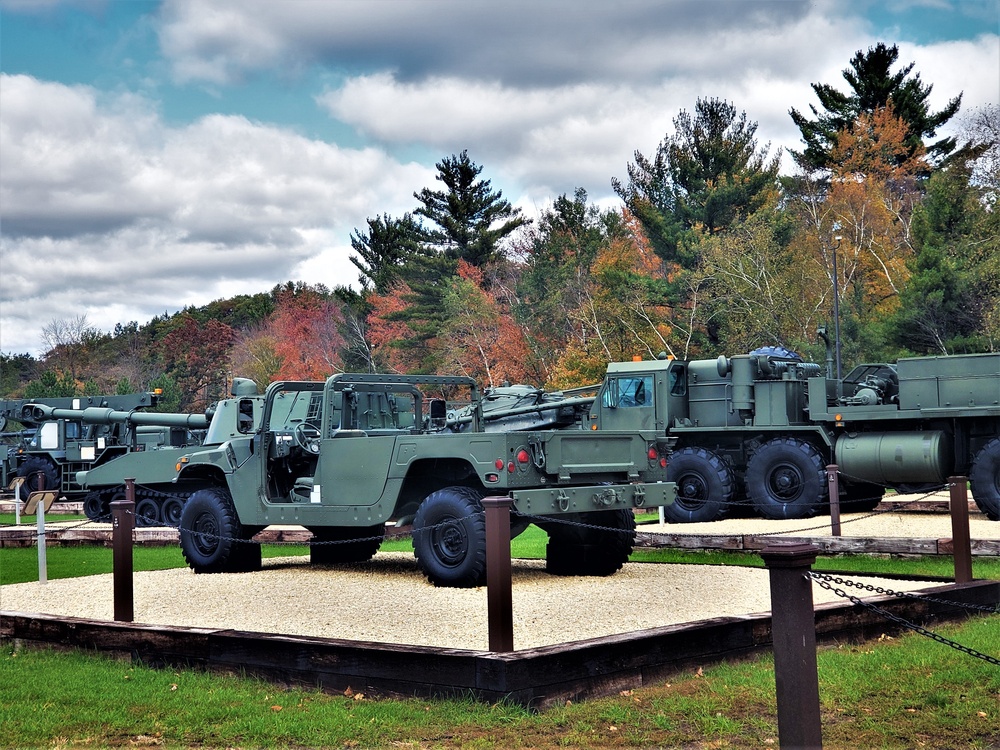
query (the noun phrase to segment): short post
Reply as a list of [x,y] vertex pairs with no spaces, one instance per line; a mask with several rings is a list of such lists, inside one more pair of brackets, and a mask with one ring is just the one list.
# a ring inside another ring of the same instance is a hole
[[780,747],[799,748],[822,748],[822,739],[816,649],[816,638],[811,579],[808,573],[820,549],[812,544],[770,545],[760,552],[770,576],[771,608],[779,741]]
[[[45,504],[41,501],[37,503],[36,511],[37,529],[37,547],[39,578],[39,583],[43,584],[47,583],[47,547],[45,529]],[[40,470],[36,475],[36,491],[43,492],[46,488],[45,486],[46,482],[44,473]],[[19,504],[19,497],[15,500]]]
[[487,583],[489,650],[495,652],[513,652],[513,626],[510,515],[512,499],[508,497],[487,497],[482,500],[485,512],[487,560]]
[[14,490],[15,525],[20,525],[21,519],[21,487],[23,484],[23,478],[13,484]]
[[840,506],[839,493],[839,467],[835,464],[826,465],[828,484],[830,514],[831,520],[831,535],[835,537],[841,537],[841,531]]
[[955,583],[961,583],[971,582],[973,578],[967,490],[967,478],[963,476],[951,476],[948,480],[950,487],[950,509],[952,528],[953,556],[955,572]]
[[115,621],[134,622],[133,559],[133,531],[135,527],[135,478],[125,478],[126,491],[124,500],[117,500],[110,503],[113,531],[113,585],[114,617]]

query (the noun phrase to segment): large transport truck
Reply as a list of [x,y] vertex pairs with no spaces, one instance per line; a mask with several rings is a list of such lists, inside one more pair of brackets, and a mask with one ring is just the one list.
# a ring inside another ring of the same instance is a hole
[[[473,379],[463,377],[338,374],[322,382],[286,381],[271,383],[264,395],[260,428],[251,438],[193,451],[179,458],[173,487],[188,498],[180,515],[180,545],[189,566],[201,573],[259,569],[261,547],[251,539],[267,525],[301,525],[312,531],[311,562],[322,564],[370,560],[379,547],[388,526],[412,527],[415,554],[420,568],[434,585],[468,587],[484,581],[486,558],[482,498],[508,495],[513,501],[512,534],[517,535],[532,522],[548,531],[547,569],[554,574],[609,575],[618,570],[631,553],[635,534],[634,508],[670,506],[677,488],[666,480],[667,438],[653,430],[609,430],[598,433],[582,430],[485,431],[480,393]],[[467,391],[469,421],[456,433],[443,396]]]
[[[171,436],[159,430],[154,433],[137,433],[121,423],[87,422],[80,417],[87,410],[117,410],[139,414],[135,410],[157,406],[159,395],[157,390],[132,394],[0,400],[0,432],[18,422],[22,430],[4,432],[6,454],[2,458],[2,487],[7,488],[15,477],[24,477],[19,489],[21,500],[38,488],[38,476],[41,471],[47,489],[57,489],[69,500],[79,499],[83,492],[75,480],[76,472],[110,461],[130,451],[171,440]],[[53,416],[54,412],[61,412],[68,416]]]
[[[672,441],[668,478],[679,486],[677,502],[665,507],[665,515],[672,522],[699,522],[720,519],[732,508],[748,501],[765,518],[806,518],[829,506],[825,466],[836,463],[840,473],[840,502],[859,510],[876,506],[887,487],[909,492],[943,485],[949,476],[969,476],[972,494],[979,508],[992,520],[1000,520],[1000,353],[906,358],[893,363],[859,364],[841,380],[822,374],[819,364],[804,362],[792,352],[764,350],[752,354],[691,361],[665,359],[611,364],[587,419],[592,430],[631,429],[654,430]],[[828,354],[826,372],[832,371],[832,355]]]

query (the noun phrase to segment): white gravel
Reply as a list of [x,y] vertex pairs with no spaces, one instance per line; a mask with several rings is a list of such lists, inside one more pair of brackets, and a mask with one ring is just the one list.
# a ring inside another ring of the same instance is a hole
[[[268,559],[259,573],[197,575],[187,569],[137,573],[134,577],[135,619],[136,623],[232,629],[379,642],[483,650],[488,648],[486,589],[437,589],[426,582],[409,553],[379,553],[370,563],[337,567],[311,567],[304,557]],[[544,573],[544,561],[513,561],[514,646],[521,649],[609,635],[714,617],[742,615],[770,611],[768,573],[762,569],[629,563],[617,574],[608,578],[556,577]],[[113,579],[107,575],[0,586],[0,610],[113,620]],[[898,591],[926,587],[927,583],[892,581],[881,584]],[[834,596],[814,585],[814,602],[830,601]]]

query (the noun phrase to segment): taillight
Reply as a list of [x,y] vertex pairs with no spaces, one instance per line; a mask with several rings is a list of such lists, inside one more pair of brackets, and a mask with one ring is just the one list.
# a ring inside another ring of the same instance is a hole
[[526,450],[522,448],[517,452],[516,457],[519,464],[525,465],[529,462],[530,458],[529,454]]

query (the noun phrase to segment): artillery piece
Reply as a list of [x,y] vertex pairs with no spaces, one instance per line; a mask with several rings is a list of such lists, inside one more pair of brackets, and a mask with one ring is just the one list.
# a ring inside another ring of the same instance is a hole
[[[129,450],[126,426],[119,424],[84,424],[77,419],[46,416],[41,413],[54,409],[68,409],[75,412],[98,407],[114,410],[133,410],[157,405],[159,397],[158,390],[131,394],[100,396],[56,397],[33,400],[25,399],[8,399],[0,401],[0,430],[10,423],[21,423],[20,431],[4,433],[6,452],[0,465],[4,487],[8,486],[14,477],[24,478],[19,490],[21,499],[25,499],[28,493],[37,489],[39,471],[43,475],[47,489],[57,489],[72,500],[80,491],[71,480],[76,471],[114,458]],[[156,440],[156,436],[145,436],[144,441],[148,443]],[[35,407],[39,407],[37,420]]]
[[[119,412],[103,409],[89,409],[78,417],[82,420],[95,420],[99,423],[122,420],[131,427],[133,440],[130,451],[115,459],[76,473],[74,481],[85,493],[84,512],[92,520],[107,520],[110,516],[109,503],[117,499],[124,499],[124,478],[136,478],[136,521],[138,526],[178,525],[185,500],[200,486],[173,483],[179,458],[192,450],[192,446],[217,447],[228,455],[241,456],[250,450],[250,442],[260,423],[262,397],[253,381],[245,378],[234,378],[230,398],[219,401],[202,414]],[[144,444],[144,430],[170,430],[172,440]],[[201,440],[183,439],[193,430],[206,430]],[[57,418],[59,410],[51,410],[52,415]]]
[[[583,395],[598,389],[598,385],[563,391],[547,391],[528,385],[505,385],[487,389],[483,393],[481,406],[483,430],[488,432],[501,431],[507,432],[555,429],[579,428],[594,400],[594,395]],[[447,427],[453,432],[466,432],[473,421],[472,406],[450,411],[447,414]]]

